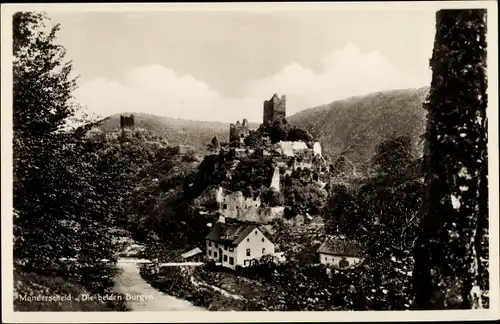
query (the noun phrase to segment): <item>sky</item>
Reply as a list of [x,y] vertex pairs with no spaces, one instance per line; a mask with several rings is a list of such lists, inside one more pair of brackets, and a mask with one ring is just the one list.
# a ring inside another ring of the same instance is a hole
[[430,9],[414,10],[319,10],[297,11],[160,11],[110,12],[49,12],[50,22],[62,24],[56,41],[67,48],[66,59],[73,61],[74,71],[79,76],[75,99],[93,113],[102,116],[120,112],[142,112],[177,118],[231,122],[245,118],[253,122],[261,122],[263,101],[271,98],[274,93],[287,96],[287,116],[302,110],[349,97],[384,90],[422,87],[430,84],[431,74],[429,59],[432,53],[435,29],[435,11]]

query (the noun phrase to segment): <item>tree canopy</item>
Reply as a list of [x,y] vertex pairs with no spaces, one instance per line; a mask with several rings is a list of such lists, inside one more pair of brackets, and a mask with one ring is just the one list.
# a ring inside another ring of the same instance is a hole
[[[56,35],[60,25],[53,26],[49,31],[45,31],[45,24],[48,20],[45,15],[28,12],[18,12],[13,16],[14,54],[13,79],[13,111],[14,141],[13,145],[14,183],[14,259],[16,267],[26,271],[56,272],[77,278],[92,288],[106,289],[112,285],[109,264],[103,263],[102,259],[114,261],[114,249],[111,230],[121,210],[119,202],[128,186],[120,153],[121,145],[110,146],[87,136],[88,130],[96,124],[89,120],[79,120],[76,115],[80,108],[74,103],[72,93],[76,87],[76,80],[71,76],[72,64],[64,61],[65,53],[64,47],[56,43]],[[76,262],[64,263],[60,258],[75,258]],[[84,122],[84,126],[74,127],[77,121]]]

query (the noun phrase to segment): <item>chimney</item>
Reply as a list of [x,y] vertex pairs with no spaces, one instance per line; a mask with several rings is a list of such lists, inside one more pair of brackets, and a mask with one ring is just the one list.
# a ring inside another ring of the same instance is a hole
[[219,219],[218,222],[221,223],[225,223],[225,217],[221,215],[220,217],[219,215]]

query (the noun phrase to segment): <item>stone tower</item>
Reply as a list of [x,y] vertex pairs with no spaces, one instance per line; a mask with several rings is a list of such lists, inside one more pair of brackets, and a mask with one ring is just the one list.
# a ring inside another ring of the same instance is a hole
[[263,122],[265,124],[269,124],[275,121],[275,120],[282,119],[286,118],[286,97],[284,94],[280,99],[278,95],[274,94],[270,100],[264,101]]
[[130,114],[130,115],[121,114],[123,115],[120,115],[120,129],[123,130],[128,128],[129,129],[134,129],[134,115]]

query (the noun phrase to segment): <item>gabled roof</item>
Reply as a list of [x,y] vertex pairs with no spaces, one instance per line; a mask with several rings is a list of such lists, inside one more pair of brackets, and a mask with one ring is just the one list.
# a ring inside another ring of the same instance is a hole
[[181,257],[185,259],[186,258],[188,258],[203,252],[199,247],[197,247],[193,249],[182,254]]
[[365,250],[361,243],[354,240],[348,240],[344,238],[340,237],[330,237],[325,240],[318,250],[318,253],[323,253],[333,255],[353,257],[359,257],[364,255]]
[[215,242],[219,242],[228,244],[237,245],[243,241],[247,235],[251,233],[254,229],[258,229],[266,236],[267,236],[259,227],[257,224],[245,223],[234,223],[230,224],[226,223],[216,223],[210,232],[204,239],[210,240]]

